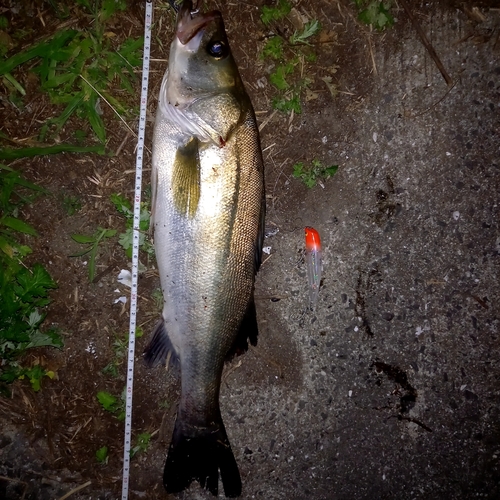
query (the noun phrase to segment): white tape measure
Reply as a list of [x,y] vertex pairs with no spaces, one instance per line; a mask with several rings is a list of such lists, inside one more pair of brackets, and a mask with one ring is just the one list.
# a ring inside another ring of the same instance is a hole
[[149,76],[149,70],[151,39],[151,31],[153,4],[152,0],[146,0],[143,60],[139,125],[136,161],[136,170],[134,204],[132,265],[132,277],[130,311],[129,342],[126,380],[127,380],[125,408],[125,426],[123,468],[122,500],[128,500],[130,469],[130,459],[132,420],[132,403],[136,326],[138,286],[139,250],[139,230],[140,224],[142,177],[143,159],[146,122],[147,100]]

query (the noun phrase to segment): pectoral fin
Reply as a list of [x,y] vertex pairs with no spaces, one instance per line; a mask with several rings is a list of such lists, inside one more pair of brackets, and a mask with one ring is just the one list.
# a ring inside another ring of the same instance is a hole
[[191,138],[185,145],[178,148],[173,166],[172,179],[173,200],[178,211],[182,214],[191,217],[195,214],[198,204],[200,196],[200,174],[199,151],[199,140],[195,138]]

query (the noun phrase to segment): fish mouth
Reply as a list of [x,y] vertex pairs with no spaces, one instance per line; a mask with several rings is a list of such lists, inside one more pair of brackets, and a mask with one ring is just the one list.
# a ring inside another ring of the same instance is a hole
[[180,42],[185,45],[202,29],[211,22],[222,17],[220,12],[216,10],[205,13],[200,13],[199,9],[202,1],[198,0],[185,0],[179,10],[177,17],[177,22],[176,35]]

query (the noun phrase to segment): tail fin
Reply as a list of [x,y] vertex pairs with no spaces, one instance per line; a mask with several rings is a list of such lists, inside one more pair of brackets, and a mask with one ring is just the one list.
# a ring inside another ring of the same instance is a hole
[[242,487],[239,472],[221,417],[209,428],[198,428],[195,436],[189,435],[184,432],[181,422],[177,419],[164,470],[163,483],[168,493],[180,492],[189,486],[193,480],[197,480],[201,486],[207,489],[214,495],[218,494],[219,469],[224,489],[225,496],[233,498],[240,496]]

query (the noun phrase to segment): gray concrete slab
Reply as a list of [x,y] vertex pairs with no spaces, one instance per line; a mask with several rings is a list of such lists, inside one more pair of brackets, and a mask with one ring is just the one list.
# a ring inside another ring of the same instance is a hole
[[[447,10],[431,14],[424,28],[456,85],[450,90],[409,23],[395,38],[375,41],[373,52],[378,74],[370,76],[369,90],[344,107],[337,106],[300,117],[304,126],[318,131],[318,141],[326,136],[327,157],[341,165],[334,179],[317,188],[294,194],[292,185],[283,183],[273,195],[281,200],[280,210],[271,209],[267,220],[279,226],[281,232],[265,241],[273,251],[258,277],[258,296],[289,296],[277,302],[260,300],[261,340],[259,347],[241,359],[241,369],[230,372],[222,391],[222,409],[242,472],[245,498],[299,499],[454,498],[500,498],[499,270],[500,266],[499,198],[500,178],[500,43],[495,35],[487,40],[462,39],[474,29],[460,11]],[[307,282],[303,254],[303,225],[313,225],[323,236],[323,283],[316,311],[307,311]],[[499,31],[499,11],[490,11],[481,29],[488,33]],[[355,94],[359,92],[359,82],[350,81],[348,67],[341,67],[342,79]],[[296,141],[300,139],[300,126],[291,129]],[[271,143],[273,137],[264,135],[264,148]]]

